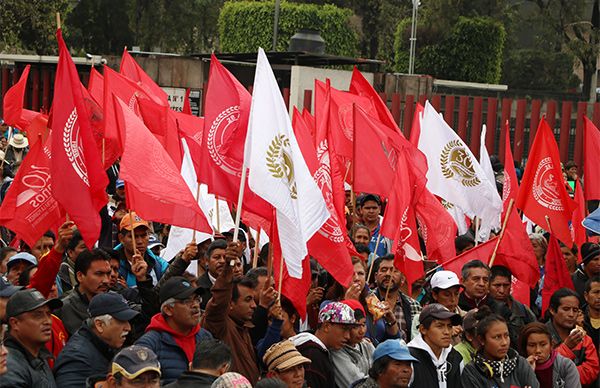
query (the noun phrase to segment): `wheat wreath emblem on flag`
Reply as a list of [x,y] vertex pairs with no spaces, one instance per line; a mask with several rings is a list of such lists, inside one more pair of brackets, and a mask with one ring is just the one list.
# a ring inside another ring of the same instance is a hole
[[290,147],[290,142],[288,138],[285,134],[279,134],[274,137],[267,151],[267,156],[266,158],[268,170],[274,178],[283,179],[285,180],[290,191],[290,195],[292,199],[297,199],[297,189],[294,174],[294,169],[292,157],[286,149]]
[[450,179],[454,179],[460,182],[463,186],[470,187],[478,186],[481,182],[477,176],[470,156],[459,140],[452,140],[445,145],[440,156],[440,161],[442,172],[445,178]]

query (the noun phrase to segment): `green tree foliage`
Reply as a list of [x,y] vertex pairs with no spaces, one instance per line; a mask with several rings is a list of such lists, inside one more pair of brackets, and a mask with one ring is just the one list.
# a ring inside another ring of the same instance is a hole
[[[476,82],[498,83],[501,75],[502,58],[506,34],[503,25],[488,18],[477,17],[473,18],[459,17],[457,23],[452,26],[445,38],[439,39],[441,31],[435,28],[420,30],[421,34],[420,41],[429,43],[422,46],[418,53],[415,68],[416,72],[432,75],[439,78]],[[411,19],[405,19],[400,22],[396,34],[396,70],[405,72],[408,68],[408,51]]]
[[17,53],[34,53],[40,55],[53,54],[57,52],[55,35],[56,29],[56,12],[60,12],[64,18],[69,12],[69,0],[0,0],[0,52]]
[[577,87],[580,81],[573,72],[574,58],[573,54],[555,51],[548,51],[535,48],[530,49],[523,49],[511,50],[505,59],[504,68],[503,82],[508,84],[512,89],[533,90],[545,90],[559,92],[563,92],[567,89]]
[[[346,55],[351,56],[357,54],[357,33],[351,26],[352,11],[328,4],[321,6],[310,4],[299,4],[282,2],[279,17],[277,51],[286,51],[288,47],[290,38],[300,29],[307,28],[319,30],[321,35],[325,41],[327,54]],[[272,45],[274,2],[262,2],[242,1],[240,2],[226,2],[223,7],[219,16],[219,32],[221,51],[226,52],[254,52],[259,46],[269,50]]]

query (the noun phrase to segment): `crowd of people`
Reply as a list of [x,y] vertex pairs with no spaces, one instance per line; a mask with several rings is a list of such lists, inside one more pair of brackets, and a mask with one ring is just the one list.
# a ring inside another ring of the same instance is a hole
[[[544,277],[532,291],[529,305],[512,298],[513,275],[508,268],[496,265],[491,268],[481,260],[470,260],[456,273],[439,268],[427,272],[426,277],[410,285],[394,264],[391,241],[378,237],[384,205],[376,194],[348,195],[348,233],[359,256],[352,257],[353,277],[349,286],[339,284],[311,257],[312,283],[306,299],[306,317],[284,296],[279,294],[272,273],[269,243],[257,248],[255,261],[251,253],[257,244],[252,233],[241,223],[238,242],[233,240],[234,229],[188,245],[168,263],[160,254],[167,244],[169,226],[145,221],[125,204],[125,187],[116,167],[107,172],[113,178],[108,189],[112,199],[102,213],[103,230],[96,248],[89,250],[73,222],[67,221],[56,232],[48,231],[34,246],[7,244],[15,235],[2,227],[0,255],[0,387],[324,387],[569,387],[597,387],[599,382],[600,298],[600,245],[593,243],[561,248],[575,288],[555,291],[543,316],[540,296]],[[0,143],[2,163],[1,200],[9,188],[13,176],[27,153],[27,138],[18,132]],[[529,236],[543,276],[547,244],[547,235],[537,233]],[[475,246],[474,231],[455,238],[457,254]],[[567,165],[565,182],[577,172],[577,166]]]

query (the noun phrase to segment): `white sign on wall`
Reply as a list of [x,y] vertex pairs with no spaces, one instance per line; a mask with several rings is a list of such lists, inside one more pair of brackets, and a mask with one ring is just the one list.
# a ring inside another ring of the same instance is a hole
[[167,93],[170,106],[174,111],[182,112],[184,104],[186,93],[186,89],[182,88],[162,87],[163,90]]

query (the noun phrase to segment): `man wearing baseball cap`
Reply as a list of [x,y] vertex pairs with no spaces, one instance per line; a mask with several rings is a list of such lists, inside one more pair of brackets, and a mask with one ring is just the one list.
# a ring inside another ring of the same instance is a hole
[[[462,318],[466,313],[458,305],[460,291],[465,287],[460,282],[458,277],[454,272],[443,270],[434,273],[430,281],[431,291],[431,295],[433,302],[441,304],[450,311],[459,314]],[[462,326],[458,324],[458,326],[453,327],[453,345],[459,344],[461,340]],[[418,314],[412,322],[412,333],[411,338],[415,338],[419,333],[419,320]]]
[[368,377],[361,380],[353,385],[356,388],[366,388],[376,386],[382,388],[408,388],[412,377],[413,363],[418,363],[419,361],[411,355],[408,348],[404,342],[398,339],[388,339],[378,345],[373,354],[373,360]]
[[304,332],[290,338],[300,353],[313,362],[305,368],[305,378],[308,386],[312,388],[329,387],[336,387],[333,366],[329,354],[329,350],[336,350],[341,349],[350,337],[350,331],[356,323],[354,312],[351,307],[344,303],[338,302],[330,302],[321,308],[319,312],[317,329],[314,335],[308,332]]
[[600,276],[600,245],[593,243],[585,243],[581,245],[581,252],[582,262],[572,276],[573,285],[576,292],[578,293],[581,304],[585,303],[584,295],[586,282],[590,279],[594,277]]
[[88,309],[90,318],[85,321],[77,332],[70,339],[58,357],[54,369],[57,385],[62,388],[85,386],[86,379],[91,376],[105,373],[115,352],[121,348],[131,329],[130,321],[140,313],[131,309],[123,297],[119,294],[112,292],[95,295],[90,302]]
[[134,345],[123,349],[114,357],[110,367],[110,372],[107,379],[107,388],[127,388],[132,387],[155,388],[159,388],[161,375],[160,364],[156,355],[152,350],[138,345]]
[[24,269],[32,265],[37,265],[37,259],[31,254],[27,252],[20,252],[9,258],[7,265],[7,280],[14,285],[17,285],[19,277]]
[[57,299],[46,299],[35,288],[18,291],[11,296],[6,307],[6,316],[9,326],[9,334],[4,343],[8,351],[7,365],[8,371],[0,380],[0,387],[57,387],[56,382],[47,361],[51,356],[45,347],[46,342],[50,340],[52,333],[52,324],[51,311],[61,306],[62,302]]
[[440,303],[433,303],[424,307],[419,316],[419,335],[408,343],[410,354],[420,362],[413,365],[414,371],[413,386],[418,387],[431,387],[448,388],[461,386],[460,377],[464,366],[461,355],[452,347],[452,326],[461,325],[462,319],[459,314],[450,311]]
[[[118,237],[120,244],[115,247],[115,251],[118,253],[120,262],[119,275],[126,280],[128,287],[135,287],[137,282],[135,272],[140,265],[138,262],[142,260],[146,262],[147,266],[147,274],[151,277],[153,285],[156,285],[168,268],[168,262],[156,255],[148,248],[149,238],[150,224],[137,215],[135,212],[130,212],[123,217],[120,223]],[[135,240],[132,240],[132,229]]]
[[136,341],[136,345],[144,346],[154,351],[161,363],[163,384],[167,384],[173,382],[185,371],[193,360],[194,353],[197,343],[206,338],[212,338],[211,334],[200,328],[200,288],[193,286],[186,278],[179,276],[174,276],[165,282],[159,292],[161,312],[153,316],[145,334]]

